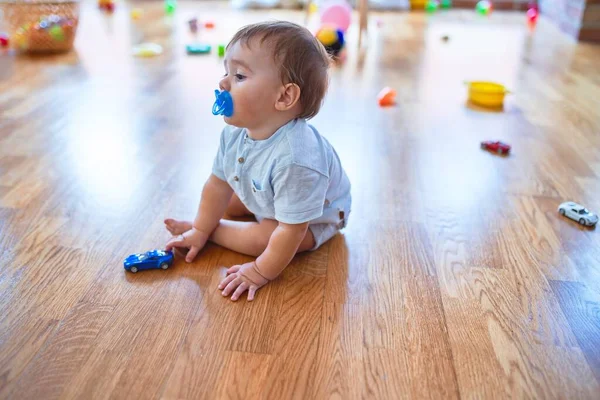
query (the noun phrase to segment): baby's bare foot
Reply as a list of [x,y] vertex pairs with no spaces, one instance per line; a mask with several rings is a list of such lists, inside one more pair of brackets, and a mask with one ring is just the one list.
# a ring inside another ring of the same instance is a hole
[[167,230],[174,236],[181,234],[191,229],[192,229],[192,223],[188,221],[179,221],[172,219],[169,218],[164,220],[165,225]]

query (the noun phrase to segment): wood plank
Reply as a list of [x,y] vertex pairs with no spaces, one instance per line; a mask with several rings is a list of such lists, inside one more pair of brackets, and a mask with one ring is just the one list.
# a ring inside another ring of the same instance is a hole
[[19,335],[9,334],[6,329],[7,327],[2,319],[1,330],[0,337],[0,397],[5,398],[14,390],[14,386],[25,369],[52,336],[56,330],[59,324],[59,319],[36,319],[28,321],[20,327]]
[[[232,304],[230,300],[224,299],[217,287],[224,275],[223,271],[213,275],[206,289],[200,306],[191,320],[188,332],[173,366],[172,371],[162,391],[162,397],[169,399],[174,398],[212,398],[216,392],[217,381],[223,367],[230,340],[229,330],[231,325],[236,324],[245,307],[252,307],[252,303],[242,301]],[[253,304],[268,300],[268,296],[257,296]],[[209,337],[211,340],[202,340]]]
[[[361,398],[361,388],[366,386],[364,368],[368,367],[363,352],[364,344],[364,329],[360,305],[351,304],[324,303],[320,328],[319,347],[317,353],[315,377],[316,382],[312,385],[313,391],[308,397],[313,398]],[[396,386],[396,382],[391,382],[390,386]]]
[[600,296],[587,289],[585,285],[573,282],[549,281],[553,291],[557,297],[562,310],[566,317],[570,326],[576,337],[583,354],[598,383],[600,383]]
[[227,351],[223,369],[221,370],[222,374],[218,379],[218,383],[215,392],[218,398],[237,399],[259,398],[261,390],[265,383],[266,379],[266,375],[270,364],[271,356],[266,354],[262,354],[235,352]]
[[11,397],[28,398],[58,398],[66,387],[68,382],[84,363],[89,355],[96,337],[108,318],[114,307],[81,303],[74,307],[61,324],[55,333],[23,373],[16,385]]
[[260,395],[270,398],[302,398],[308,395],[312,382],[316,379],[315,372],[316,367],[315,361],[319,344],[319,333],[322,309],[324,285],[324,278],[316,277],[284,271],[284,279],[286,285],[280,310],[275,335],[275,345],[265,384]]

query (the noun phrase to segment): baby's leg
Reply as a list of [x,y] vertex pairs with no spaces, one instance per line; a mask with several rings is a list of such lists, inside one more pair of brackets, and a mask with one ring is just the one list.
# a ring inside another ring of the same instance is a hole
[[[226,212],[226,216],[235,218],[236,217],[241,217],[251,215],[253,215],[244,205],[234,192],[231,199]],[[192,221],[180,221],[168,218],[164,220],[165,225],[167,230],[174,236],[184,233],[192,228]]]
[[[260,223],[256,222],[233,221],[222,219],[219,225],[208,240],[227,248],[240,253],[254,256],[258,256],[263,253],[267,246],[271,236],[278,225],[277,221],[269,219],[263,219]],[[315,240],[309,228],[297,251],[297,253],[309,250],[315,246]]]
[[253,216],[254,214],[250,212],[235,193],[234,193],[231,198],[227,209],[225,213],[227,216],[235,218],[240,217],[249,216]]

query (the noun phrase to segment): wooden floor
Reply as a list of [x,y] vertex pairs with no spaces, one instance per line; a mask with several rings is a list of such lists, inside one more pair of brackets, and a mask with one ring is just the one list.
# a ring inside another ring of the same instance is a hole
[[[600,47],[575,44],[543,19],[533,35],[528,32],[523,14],[496,13],[487,21],[469,10],[437,14],[372,14],[367,47],[360,53],[355,47],[356,29],[350,29],[348,60],[331,74],[331,88],[322,112],[313,122],[336,148],[353,184],[353,210],[346,230],[316,252],[298,256],[280,278],[259,291],[255,302],[225,300],[216,288],[227,267],[251,259],[211,245],[191,266],[178,259],[172,270],[127,274],[121,263],[128,254],[164,246],[169,236],[162,226],[163,217],[193,218],[204,180],[209,174],[223,122],[209,113],[222,64],[217,56],[187,57],[183,46],[191,40],[185,22],[197,10],[202,18],[214,18],[218,28],[198,38],[213,44],[225,43],[239,25],[272,17],[303,22],[304,13],[227,11],[227,6],[180,4],[175,19],[164,18],[160,1],[145,7],[145,17],[133,26],[124,3],[113,17],[102,17],[90,2],[84,9],[76,53],[46,58],[0,57],[0,399],[107,398],[140,399],[437,398],[598,398],[600,391],[600,232],[560,217],[555,210],[560,202],[572,199],[600,212]],[[464,80],[489,79],[504,83],[512,90],[503,113],[482,112],[466,106]],[[132,59],[130,46],[143,38],[165,45],[165,54],[155,59]],[[514,145],[510,157],[499,157],[479,149],[480,140],[501,139]],[[384,85],[398,89],[398,106],[381,110],[374,99]]]

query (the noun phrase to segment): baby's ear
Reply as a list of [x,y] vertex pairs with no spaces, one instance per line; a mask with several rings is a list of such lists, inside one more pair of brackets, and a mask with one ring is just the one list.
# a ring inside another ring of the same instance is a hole
[[277,110],[282,111],[286,111],[292,109],[299,101],[301,91],[298,85],[294,83],[289,83],[281,87],[279,98],[276,102],[275,106]]

